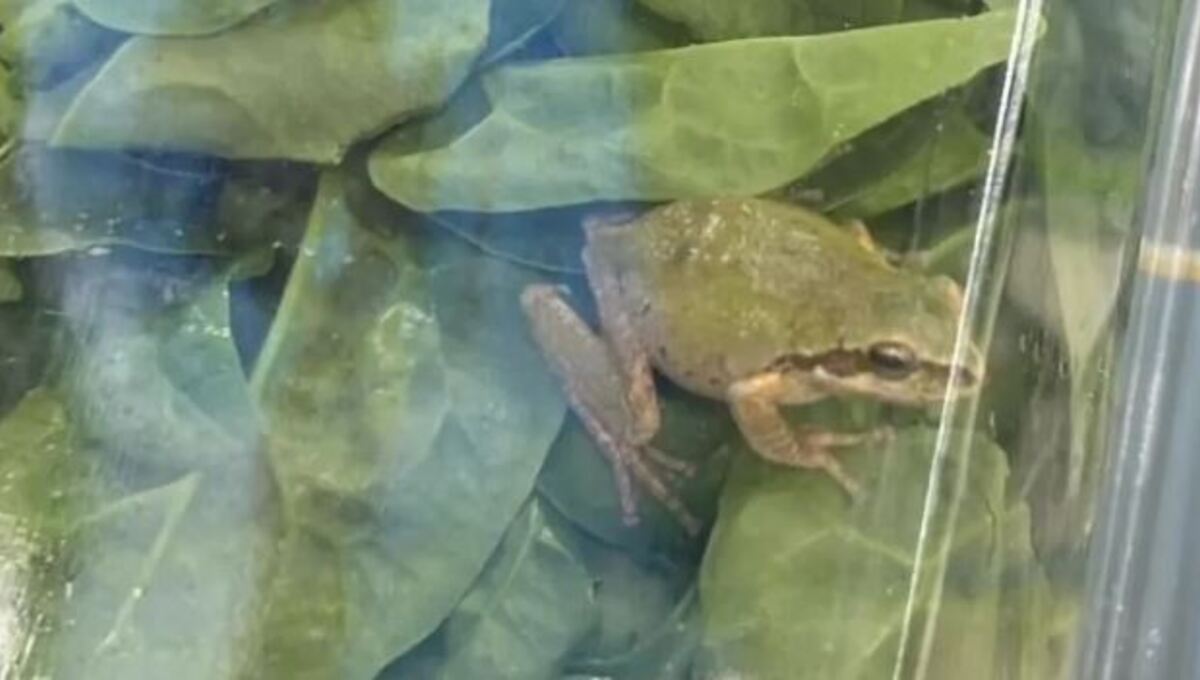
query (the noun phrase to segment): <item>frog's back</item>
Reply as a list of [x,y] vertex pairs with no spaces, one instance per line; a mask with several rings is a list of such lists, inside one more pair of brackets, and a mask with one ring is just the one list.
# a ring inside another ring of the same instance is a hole
[[847,331],[861,322],[853,317],[864,312],[854,297],[874,289],[894,288],[900,283],[893,270],[877,253],[862,246],[851,232],[818,214],[799,207],[760,199],[683,200],[657,209],[611,235],[610,243],[592,241],[620,274],[623,302],[657,366],[674,380],[699,393],[720,398],[730,382],[760,370],[782,356],[822,351],[843,342]]
[[644,272],[669,279],[675,277],[694,286],[709,287],[728,283],[713,276],[736,275],[752,285],[757,294],[787,296],[805,291],[838,277],[837,268],[852,268],[856,277],[865,269],[888,270],[878,255],[865,249],[849,231],[817,213],[801,207],[762,199],[723,199],[680,201],[660,208],[643,218],[631,235]]

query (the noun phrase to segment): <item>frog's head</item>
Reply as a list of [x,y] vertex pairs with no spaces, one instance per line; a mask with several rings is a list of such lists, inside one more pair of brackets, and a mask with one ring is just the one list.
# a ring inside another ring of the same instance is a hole
[[978,391],[984,377],[984,357],[974,342],[966,347],[962,361],[955,360],[956,346],[963,303],[962,292],[957,283],[945,276],[918,280],[904,290],[880,290],[867,305],[870,321],[847,336],[842,349],[814,367],[813,376],[829,393],[869,397],[884,402],[916,406],[969,395]]

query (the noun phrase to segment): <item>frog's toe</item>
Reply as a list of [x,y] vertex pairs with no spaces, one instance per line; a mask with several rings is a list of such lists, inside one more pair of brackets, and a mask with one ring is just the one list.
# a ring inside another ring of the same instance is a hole
[[653,447],[645,446],[643,448],[645,456],[659,467],[668,472],[689,479],[694,478],[698,472],[697,466],[692,463],[680,459]]
[[624,511],[622,513],[622,523],[627,527],[634,528],[640,525],[641,521],[640,515],[635,511],[632,512]]
[[829,475],[842,489],[855,505],[866,495],[860,483],[844,470],[837,460],[830,456],[826,457],[821,466],[825,473]]
[[562,301],[569,291],[565,286],[539,283],[526,286],[522,292],[520,298],[522,306],[528,313],[548,305],[553,305]]

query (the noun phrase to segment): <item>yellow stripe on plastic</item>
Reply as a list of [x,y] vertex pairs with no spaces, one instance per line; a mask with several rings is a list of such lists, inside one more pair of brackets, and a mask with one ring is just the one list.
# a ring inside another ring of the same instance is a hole
[[1190,249],[1172,245],[1161,245],[1143,242],[1139,258],[1139,271],[1156,277],[1173,280],[1200,282],[1200,250]]

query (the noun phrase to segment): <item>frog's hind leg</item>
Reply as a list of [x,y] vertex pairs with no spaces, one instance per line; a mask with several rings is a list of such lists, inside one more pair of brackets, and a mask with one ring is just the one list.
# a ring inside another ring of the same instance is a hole
[[879,440],[888,430],[864,433],[840,433],[809,429],[795,429],[783,418],[779,408],[787,392],[785,380],[779,372],[767,372],[739,381],[732,386],[729,395],[733,414],[741,432],[756,453],[773,462],[789,466],[823,470],[853,498],[861,497],[861,486],[841,465],[833,453],[834,449]]
[[[638,340],[637,334],[619,297],[617,287],[619,283],[617,275],[594,256],[590,245],[584,249],[582,256],[589,282],[596,300],[602,328],[622,378],[624,395],[633,419],[631,434],[637,444],[645,444],[657,433],[661,423],[660,410],[649,357]],[[589,231],[589,241],[594,231],[605,227],[593,227]]]
[[646,430],[649,423],[657,429],[657,402],[650,377],[649,395],[655,410],[653,420],[637,416],[634,400],[629,398],[627,383],[614,350],[591,330],[563,298],[558,288],[545,285],[535,285],[527,288],[522,295],[522,304],[529,320],[533,336],[550,366],[563,382],[568,401],[612,467],[625,521],[629,524],[637,523],[636,501],[631,482],[632,476],[671,512],[690,534],[698,533],[700,525],[650,464],[654,459],[646,445],[655,432]]
[[665,470],[690,477],[695,475],[696,469],[690,463],[676,459],[647,445],[661,427],[661,414],[649,356],[639,340],[638,335],[618,294],[619,279],[616,273],[604,264],[604,259],[595,257],[592,251],[596,236],[605,229],[630,228],[626,225],[588,225],[589,246],[584,249],[582,256],[588,278],[595,297],[604,334],[616,360],[623,380],[626,403],[633,418],[631,437],[636,444],[641,445],[644,455]]

